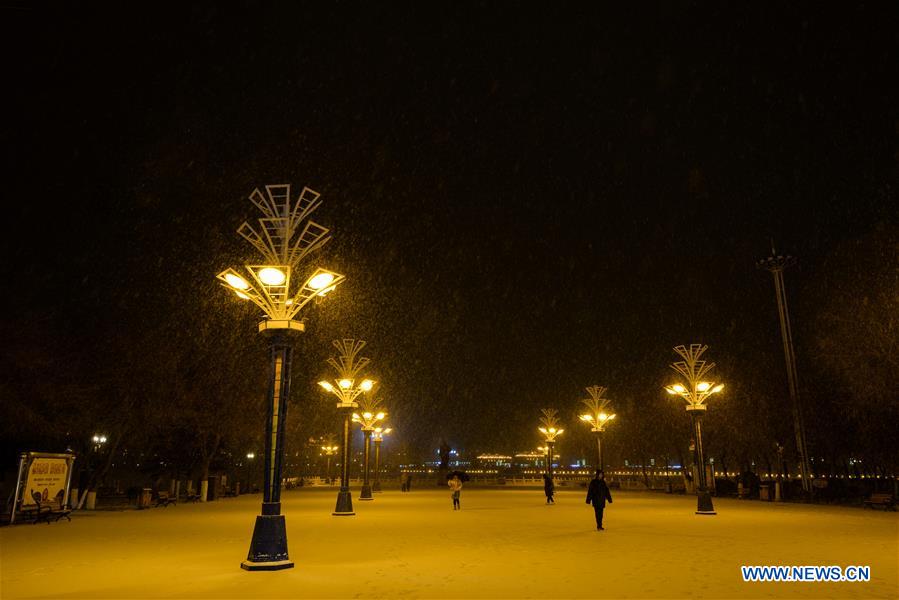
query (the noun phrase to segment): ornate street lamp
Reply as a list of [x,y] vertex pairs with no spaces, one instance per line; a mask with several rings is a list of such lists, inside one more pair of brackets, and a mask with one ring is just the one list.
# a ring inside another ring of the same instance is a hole
[[376,427],[373,432],[372,437],[375,447],[375,477],[372,487],[372,491],[376,493],[381,493],[380,478],[380,447],[384,437],[392,432],[392,428],[383,429],[380,427]]
[[247,559],[241,563],[242,568],[249,570],[276,570],[294,567],[288,555],[285,519],[280,510],[281,473],[283,458],[283,432],[288,402],[292,353],[291,336],[305,330],[304,321],[294,319],[301,309],[314,299],[323,297],[344,280],[343,276],[329,270],[318,268],[310,270],[300,267],[300,263],[313,251],[325,244],[330,238],[328,229],[309,219],[310,214],[321,204],[318,193],[305,187],[295,202],[291,201],[290,185],[268,185],[263,193],[257,188],[248,198],[263,213],[256,228],[245,221],[236,231],[262,255],[262,260],[243,266],[244,274],[230,267],[216,277],[240,299],[252,302],[265,313],[257,330],[268,338],[270,345],[270,373],[265,431],[264,484],[262,510],[257,518]]
[[332,382],[322,380],[318,384],[326,391],[336,396],[338,400],[337,407],[344,417],[343,432],[341,482],[335,510],[332,514],[336,516],[354,516],[352,501],[349,489],[350,435],[350,424],[354,409],[359,406],[356,400],[362,393],[371,391],[374,385],[373,380],[365,379],[357,380],[358,376],[371,360],[365,357],[358,357],[359,353],[366,344],[364,340],[344,339],[332,341],[339,353],[337,358],[329,358],[328,363],[338,372],[338,378]]
[[326,473],[326,480],[330,486],[331,481],[330,472],[331,457],[335,455],[339,449],[339,446],[335,445],[334,434],[328,434],[325,440],[325,445],[321,446],[321,450],[325,455],[327,460]]
[[385,412],[378,410],[380,404],[380,400],[370,397],[363,397],[360,402],[361,412],[352,414],[352,421],[360,424],[364,437],[364,451],[363,484],[359,499],[363,501],[369,501],[373,500],[372,489],[369,482],[371,438],[377,424],[382,421],[387,416]]
[[610,403],[608,399],[603,398],[606,388],[602,386],[591,386],[586,389],[591,398],[581,400],[588,410],[588,413],[580,415],[581,420],[591,425],[591,431],[596,435],[598,455],[598,469],[604,470],[604,466],[602,446],[602,439],[605,428],[608,423],[616,418],[616,414],[609,414],[611,410]]
[[559,425],[556,414],[559,412],[555,409],[540,409],[543,415],[540,419],[541,426],[538,429],[545,439],[548,459],[547,462],[547,474],[551,480],[553,477],[552,465],[553,455],[553,450],[556,438],[565,431],[557,426]]
[[675,347],[674,351],[684,359],[674,363],[670,366],[684,378],[683,382],[666,386],[665,390],[670,394],[682,397],[687,402],[686,409],[691,417],[695,442],[695,461],[698,466],[698,477],[699,481],[697,514],[716,515],[707,485],[701,434],[701,417],[707,409],[705,402],[711,395],[721,392],[725,386],[707,380],[705,376],[716,365],[699,359],[709,346],[700,344],[691,344],[688,348],[683,345]]

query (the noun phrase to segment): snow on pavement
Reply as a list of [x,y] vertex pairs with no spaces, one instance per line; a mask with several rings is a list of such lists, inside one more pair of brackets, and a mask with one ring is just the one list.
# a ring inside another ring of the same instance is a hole
[[[881,511],[716,499],[717,517],[694,515],[695,497],[619,492],[606,512],[606,531],[597,531],[582,491],[559,491],[556,506],[545,506],[542,489],[514,490],[463,489],[461,511],[454,512],[446,489],[425,489],[421,483],[410,494],[388,489],[372,502],[354,501],[356,517],[332,517],[335,490],[298,490],[283,494],[290,552],[296,568],[277,572],[246,572],[238,567],[246,554],[261,495],[251,495],[204,504],[186,504],[143,511],[77,513],[70,522],[0,528],[0,598],[30,598],[678,598],[685,597],[722,598],[796,597],[801,598],[899,598],[899,514]],[[740,565],[871,565],[870,583],[743,583]]]

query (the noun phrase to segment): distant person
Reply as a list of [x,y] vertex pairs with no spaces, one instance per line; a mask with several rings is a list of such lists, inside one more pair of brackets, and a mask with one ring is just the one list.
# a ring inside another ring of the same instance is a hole
[[453,508],[455,510],[460,510],[460,498],[462,486],[462,482],[458,475],[454,475],[448,482],[448,486],[452,492]]
[[401,492],[406,492],[406,478],[405,474],[401,473],[399,478],[401,483]]
[[547,474],[543,474],[544,484],[544,491],[546,498],[546,504],[554,504],[554,483],[551,477]]
[[609,489],[604,479],[604,472],[597,469],[595,478],[589,484],[586,500],[586,504],[592,504],[594,508],[597,530],[604,530],[603,523],[603,513],[606,500],[611,504],[612,500]]
[[412,478],[411,474],[407,474],[406,477],[406,490],[407,492],[411,491],[411,488]]

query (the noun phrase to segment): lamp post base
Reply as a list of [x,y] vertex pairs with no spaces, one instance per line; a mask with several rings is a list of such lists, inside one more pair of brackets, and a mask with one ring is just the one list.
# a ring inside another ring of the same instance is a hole
[[332,515],[335,516],[351,516],[355,515],[352,504],[352,498],[348,488],[342,488],[338,493],[336,507]]
[[372,489],[370,485],[363,485],[360,495],[359,500],[364,501],[370,501],[374,499],[372,495]]
[[380,493],[382,492],[381,488],[380,483],[381,482],[377,481],[372,485],[372,492],[375,493]]
[[[264,514],[257,516],[252,539],[247,559],[241,563],[241,567],[246,570],[277,570],[291,568],[295,565],[289,558],[288,554],[285,516],[278,514]],[[264,506],[263,510],[270,509],[274,508]]]
[[714,509],[710,493],[704,490],[698,492],[697,501],[697,507],[696,514],[707,515],[716,515],[717,513]]

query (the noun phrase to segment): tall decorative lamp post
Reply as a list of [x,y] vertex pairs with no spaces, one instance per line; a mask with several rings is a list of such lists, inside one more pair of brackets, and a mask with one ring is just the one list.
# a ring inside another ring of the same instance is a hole
[[335,443],[333,434],[328,434],[328,435],[325,441],[325,445],[321,446],[322,451],[326,457],[326,479],[329,485],[331,481],[330,473],[331,457],[335,455],[340,448]]
[[359,406],[356,400],[362,393],[371,391],[374,385],[371,379],[362,379],[357,382],[358,376],[370,362],[369,358],[357,356],[366,344],[364,340],[344,339],[332,342],[339,352],[338,357],[329,358],[328,363],[338,372],[338,378],[332,383],[328,381],[320,381],[318,385],[338,398],[337,408],[343,415],[343,430],[341,483],[333,516],[351,516],[355,514],[349,489],[350,438],[350,425],[354,409]]
[[392,432],[392,428],[383,429],[380,427],[375,427],[372,437],[375,447],[375,475],[372,487],[372,491],[376,493],[381,493],[380,476],[380,447],[384,437]]
[[616,418],[616,414],[609,414],[611,410],[610,403],[608,399],[603,398],[606,388],[601,386],[591,386],[585,389],[591,397],[581,401],[588,409],[588,413],[580,415],[581,420],[591,425],[591,430],[595,435],[597,440],[598,462],[598,470],[604,470],[604,466],[602,444],[602,439],[605,428],[608,423]]
[[372,491],[369,474],[370,472],[370,458],[371,438],[377,424],[386,417],[386,413],[378,410],[380,403],[378,399],[366,397],[359,403],[362,412],[352,414],[352,420],[360,424],[364,437],[364,453],[363,484],[359,499],[363,501],[369,501],[373,500]]
[[540,409],[543,415],[540,419],[541,425],[538,430],[544,437],[546,444],[548,458],[547,463],[547,474],[551,480],[553,477],[552,465],[553,457],[553,450],[556,438],[564,432],[564,429],[558,428],[557,409]]
[[665,390],[670,394],[682,397],[686,402],[686,408],[691,418],[695,442],[695,461],[698,466],[698,478],[699,482],[697,510],[695,514],[716,515],[707,485],[701,434],[701,418],[707,409],[705,402],[711,395],[722,392],[724,385],[708,381],[704,378],[715,365],[700,359],[709,346],[700,344],[691,344],[689,348],[683,345],[675,347],[674,351],[684,359],[674,363],[670,366],[684,378],[683,382],[666,386]]
[[308,218],[320,204],[319,194],[305,187],[295,202],[291,200],[290,185],[268,185],[263,193],[257,188],[248,198],[263,213],[256,227],[245,222],[236,230],[261,256],[261,260],[243,266],[245,275],[232,267],[220,273],[216,277],[241,300],[252,302],[265,314],[257,330],[268,338],[270,347],[270,371],[265,432],[264,481],[262,512],[257,518],[247,559],[241,563],[242,568],[249,570],[276,570],[294,567],[288,555],[285,519],[280,510],[280,495],[284,429],[289,390],[292,350],[291,337],[305,330],[304,321],[294,319],[301,309],[314,299],[326,295],[345,279],[342,275],[322,268],[306,269],[299,266],[307,256],[330,239],[329,230]]

